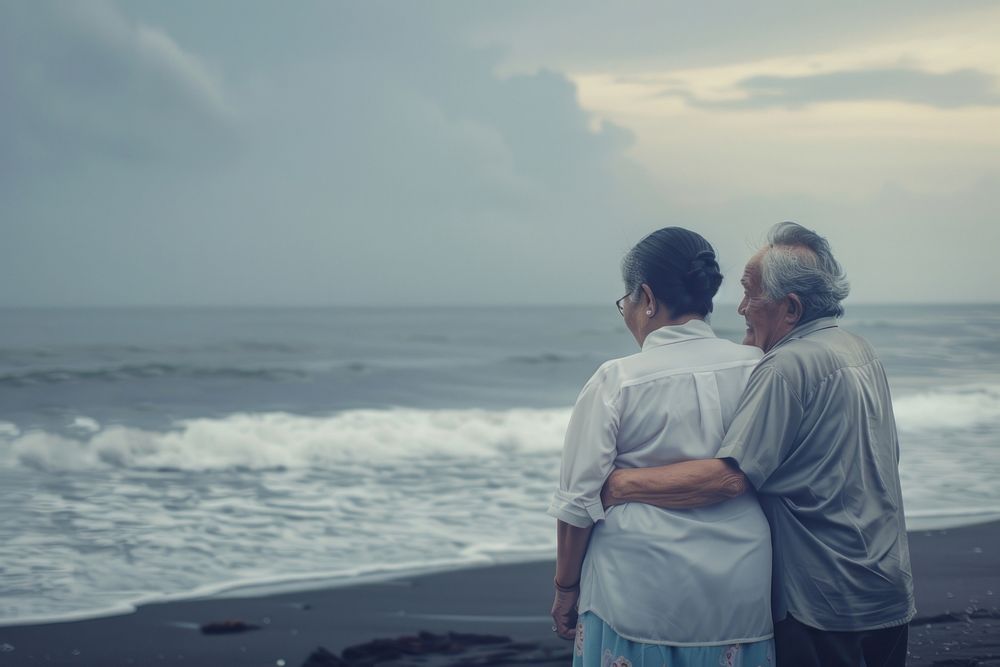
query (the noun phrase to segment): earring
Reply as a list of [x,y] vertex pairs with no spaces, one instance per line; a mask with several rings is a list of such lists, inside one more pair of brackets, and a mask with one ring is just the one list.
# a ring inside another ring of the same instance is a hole
[[647,316],[652,316],[652,310],[647,310],[646,313]]

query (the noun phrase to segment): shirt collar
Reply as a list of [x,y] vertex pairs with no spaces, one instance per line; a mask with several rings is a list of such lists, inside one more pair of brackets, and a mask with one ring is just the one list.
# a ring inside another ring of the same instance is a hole
[[774,347],[777,347],[790,340],[802,338],[817,331],[824,329],[838,326],[837,322],[835,317],[832,316],[828,317],[821,317],[799,325],[795,328],[779,341]]
[[716,336],[710,325],[702,320],[692,319],[682,324],[664,326],[649,333],[642,344],[642,350],[644,351],[652,347],[676,343],[699,338],[712,338]]

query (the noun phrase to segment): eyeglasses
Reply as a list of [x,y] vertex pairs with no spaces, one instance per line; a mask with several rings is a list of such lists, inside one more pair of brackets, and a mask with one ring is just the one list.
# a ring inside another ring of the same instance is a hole
[[625,299],[630,295],[627,294],[622,297],[615,302],[618,310],[621,316],[624,317],[624,310],[623,303]]

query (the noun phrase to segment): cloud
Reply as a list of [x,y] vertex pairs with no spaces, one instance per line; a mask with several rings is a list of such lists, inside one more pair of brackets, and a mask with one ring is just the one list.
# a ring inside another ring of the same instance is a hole
[[[745,245],[741,257],[747,257],[764,242],[763,232],[773,223],[783,219],[795,220],[827,237],[847,272],[852,287],[851,303],[931,302],[938,303],[997,302],[993,289],[1000,280],[995,248],[1000,247],[1000,225],[995,224],[1000,170],[965,187],[937,193],[919,192],[891,182],[869,195],[858,197],[840,197],[797,195],[740,197],[720,202],[717,209],[706,217],[736,220],[753,220],[754,233]],[[727,300],[736,300],[739,292],[729,283],[725,295]]]
[[507,66],[520,70],[543,64],[579,74],[648,72],[722,66],[775,57],[804,58],[836,48],[854,49],[909,33],[925,36],[951,34],[966,50],[978,30],[996,23],[996,3],[990,0],[957,0],[946,4],[932,0],[886,0],[875,3],[805,3],[794,0],[768,0],[753,3],[725,2],[676,3],[659,0],[631,0],[611,4],[597,0],[558,0],[539,3],[472,3],[487,15],[478,22],[478,33],[483,41],[507,46]]
[[[484,301],[536,300],[562,292],[572,302],[579,279],[596,287],[602,279],[617,282],[617,256],[625,242],[620,235],[622,228],[643,227],[650,218],[652,188],[643,190],[643,177],[625,153],[633,139],[626,129],[597,119],[580,107],[575,85],[561,73],[545,70],[511,76],[497,75],[498,54],[466,45],[425,25],[408,23],[402,36],[385,27],[371,29],[378,42],[338,43],[336,57],[289,64],[270,74],[259,92],[239,99],[249,112],[252,157],[226,191],[240,191],[243,224],[227,233],[240,252],[231,269],[270,301],[282,300],[276,288],[308,301],[449,301],[471,292]],[[558,248],[577,254],[583,264],[611,252],[601,271],[561,271],[551,255]],[[261,285],[251,257],[274,256],[273,265],[287,267],[276,280]],[[351,287],[352,278],[363,281],[364,288]],[[353,14],[355,27],[367,19]]]
[[232,116],[222,86],[203,61],[177,44],[170,36],[157,28],[127,20],[114,5],[99,0],[83,3],[0,3],[0,95],[3,99],[4,118],[0,125],[0,170],[9,175],[58,168],[69,168],[92,159],[141,160],[183,156],[193,144],[213,146],[224,142]]
[[[535,6],[555,20],[578,20],[570,4],[431,4],[303,2],[296,12],[272,3],[133,0],[127,3],[0,3],[0,222],[6,243],[0,245],[0,303],[11,305],[120,304],[296,304],[357,303],[369,305],[611,302],[618,294],[620,255],[654,228],[677,223],[706,233],[736,273],[748,250],[746,239],[787,217],[831,231],[847,220],[865,220],[837,242],[851,260],[850,244],[877,224],[887,244],[896,234],[914,243],[912,267],[942,244],[932,234],[912,235],[906,225],[960,219],[970,238],[991,223],[997,196],[986,186],[970,198],[963,185],[998,163],[985,132],[996,106],[944,113],[860,105],[850,113],[710,113],[650,94],[669,85],[707,104],[754,100],[769,109],[861,95],[914,99],[987,100],[989,60],[956,62],[898,60],[896,50],[847,58],[737,56],[768,39],[735,20],[729,27],[756,40],[737,48],[717,35],[709,41],[678,17],[668,27],[704,45],[680,61],[700,61],[706,52],[725,67],[679,71],[672,63],[676,45],[654,34],[638,51],[658,52],[671,67],[632,68],[639,52],[604,43],[609,79],[624,75],[637,84],[615,83],[629,94],[602,108],[568,64],[511,66],[502,44],[476,41],[469,28],[489,23],[501,40],[510,21],[535,31]],[[839,203],[894,179],[914,193],[911,206],[900,192],[838,210]],[[857,80],[855,71],[872,63],[908,62],[909,70],[884,70],[878,84]],[[929,298],[940,298],[949,281],[922,270],[910,277]],[[868,277],[882,299],[917,290],[901,282],[882,288],[874,274]],[[802,10],[801,23],[764,20],[770,32],[792,33],[810,23]],[[624,12],[616,19],[654,33],[660,24]],[[929,187],[956,193],[936,207],[920,194]],[[567,27],[586,52],[591,33]],[[831,54],[854,54],[854,44],[840,44]],[[922,72],[923,62],[933,62],[943,76]],[[771,199],[721,204],[742,195]],[[706,26],[719,11],[698,10]],[[592,14],[593,34],[608,32]],[[815,35],[806,29],[796,39],[811,43]],[[956,140],[956,117],[966,133]],[[838,9],[847,22],[859,15]]]
[[[509,76],[498,73],[501,53],[468,44],[444,24],[409,6],[317,3],[297,13],[250,5],[244,22],[231,26],[216,6],[217,29],[192,30],[206,25],[200,4],[190,6],[179,31],[155,28],[146,15],[129,22],[108,8],[83,28],[52,13],[38,20],[43,34],[66,31],[85,56],[88,86],[51,63],[51,48],[21,51],[18,58],[47,64],[31,110],[55,99],[74,121],[33,126],[24,117],[7,125],[8,137],[30,129],[54,163],[62,150],[103,158],[86,169],[44,169],[0,204],[0,218],[19,222],[0,249],[0,262],[15,279],[0,284],[0,303],[434,303],[585,300],[594,290],[616,292],[618,256],[662,215],[654,189],[628,154],[632,133],[581,108],[573,81],[548,68]],[[219,142],[213,129],[229,120],[235,116],[238,146],[228,161],[213,161]],[[45,248],[43,268],[34,253],[17,253],[14,248]],[[160,138],[160,125],[176,122],[169,142]],[[220,74],[213,74],[201,53],[211,53]],[[258,53],[281,53],[281,58],[257,59]],[[266,23],[255,11],[276,12]],[[180,159],[191,169],[171,168]],[[159,82],[140,86],[135,78]]]
[[683,98],[690,105],[701,108],[729,110],[759,109],[776,107],[797,108],[820,103],[847,101],[895,101],[947,109],[974,106],[1000,106],[1000,95],[995,77],[979,70],[968,68],[945,73],[936,73],[904,68],[887,68],[830,72],[818,74],[794,76],[758,75],[738,80],[733,87],[739,97],[728,99],[706,99],[679,88],[672,88],[662,92],[662,96]]

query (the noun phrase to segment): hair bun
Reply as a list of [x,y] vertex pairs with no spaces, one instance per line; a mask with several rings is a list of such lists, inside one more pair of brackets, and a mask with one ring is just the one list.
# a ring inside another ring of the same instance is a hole
[[698,294],[715,295],[722,281],[722,277],[715,253],[710,250],[703,250],[696,254],[689,264],[689,269],[685,276],[685,286],[693,293]]
[[695,256],[691,261],[691,269],[700,268],[701,265],[708,265],[710,264],[716,268],[718,268],[715,252],[711,250],[702,250],[695,255]]
[[664,227],[647,235],[628,252],[622,262],[622,275],[628,293],[634,296],[643,284],[651,289],[656,300],[675,318],[687,315],[707,316],[713,309],[712,299],[722,281],[722,277],[714,250],[707,240],[696,232],[679,227]]

